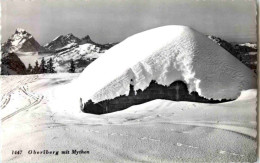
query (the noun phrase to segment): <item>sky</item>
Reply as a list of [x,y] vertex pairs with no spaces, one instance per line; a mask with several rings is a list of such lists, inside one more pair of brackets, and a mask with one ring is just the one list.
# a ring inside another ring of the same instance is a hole
[[2,11],[1,18],[1,32],[2,42],[6,41],[15,31],[16,28],[23,28],[34,36],[37,41],[43,45],[60,35],[71,33],[80,38],[89,35],[93,41],[100,43],[119,42],[132,35],[153,28],[166,25],[184,25],[189,26],[204,34],[214,35],[222,38],[228,41],[235,42],[256,42],[256,6],[254,0],[1,0]]

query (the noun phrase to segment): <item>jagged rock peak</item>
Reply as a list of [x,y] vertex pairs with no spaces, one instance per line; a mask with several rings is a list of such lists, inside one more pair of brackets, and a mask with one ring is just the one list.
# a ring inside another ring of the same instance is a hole
[[52,41],[51,42],[46,44],[47,45],[43,46],[49,50],[54,51],[58,49],[62,48],[68,45],[73,43],[74,45],[74,43],[78,44],[82,41],[80,39],[75,36],[71,33],[70,33],[66,35],[61,35],[57,37]]
[[22,33],[26,32],[25,29],[21,28],[17,28],[15,32],[16,33]]
[[63,37],[65,37],[69,39],[74,39],[79,40],[79,38],[78,38],[71,33],[68,34]]
[[22,28],[17,28],[15,31],[15,32],[9,39],[15,40],[13,39],[19,39],[20,37],[24,37],[24,38],[28,37],[32,37],[33,36],[24,29]]
[[33,37],[33,36],[24,29],[21,28],[17,28],[15,31],[15,32],[6,42],[2,44],[2,51],[5,52],[9,53],[18,51],[27,52],[31,52],[40,51],[44,50],[40,45]]
[[88,39],[91,40],[89,35],[86,35],[86,36],[81,39],[84,40],[82,39],[86,40]]
[[95,44],[97,43],[94,43],[91,39],[89,35],[87,35],[81,39],[81,44],[90,43]]
[[71,37],[72,36],[76,37],[71,33],[70,33],[65,36],[67,36]]

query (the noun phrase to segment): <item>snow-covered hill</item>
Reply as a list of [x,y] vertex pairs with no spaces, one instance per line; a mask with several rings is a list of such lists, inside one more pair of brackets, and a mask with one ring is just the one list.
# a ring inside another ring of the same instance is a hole
[[44,46],[47,49],[52,52],[53,52],[53,55],[47,55],[47,57],[43,55],[39,57],[39,61],[42,57],[46,57],[46,59],[53,58],[55,68],[56,67],[56,72],[68,72],[70,66],[70,62],[72,59],[75,63],[76,68],[76,72],[82,72],[84,69],[86,67],[97,58],[101,55],[108,49],[115,45],[117,43],[109,44],[100,44],[96,43],[93,41],[91,39],[88,35],[80,39],[70,33],[70,34],[58,36],[52,41]]
[[15,32],[7,41],[8,42],[3,43],[1,49],[2,52],[9,53],[20,51],[23,52],[29,52],[44,51],[44,48],[36,41],[32,35],[23,29],[19,28],[17,28]]
[[52,57],[55,69],[58,73],[61,72],[68,72],[70,65],[71,60],[73,60],[75,64],[76,70],[76,72],[81,72],[91,63],[105,52],[105,50],[101,50],[101,48],[89,43],[84,44],[80,45],[76,43],[71,43],[55,50],[55,53],[25,53],[19,52],[19,57],[22,61],[27,67],[29,63],[30,64],[34,67],[36,59],[37,60],[39,64],[40,63],[43,57],[47,62]]
[[173,82],[179,80],[185,82],[188,86],[189,92],[196,91],[202,97],[217,99],[234,99],[238,97],[241,91],[256,87],[256,78],[254,73],[228,52],[213,42],[206,36],[188,27],[182,26],[165,26],[140,33],[132,36],[112,48],[85,69],[79,78],[72,86],[78,99],[81,98],[83,103],[91,99],[94,103],[108,99],[112,99],[121,95],[128,95],[130,89],[128,85],[132,84],[135,90],[145,90],[153,79],[159,84],[164,85],[169,85]]
[[53,58],[55,68],[56,67],[57,72],[67,72],[69,69],[70,65],[70,61],[73,60],[75,63],[76,68],[76,72],[82,72],[85,68],[86,67],[97,58],[105,52],[105,50],[101,50],[101,48],[89,43],[79,45],[75,43],[72,43],[58,49],[56,49],[56,52],[54,56],[49,56]]

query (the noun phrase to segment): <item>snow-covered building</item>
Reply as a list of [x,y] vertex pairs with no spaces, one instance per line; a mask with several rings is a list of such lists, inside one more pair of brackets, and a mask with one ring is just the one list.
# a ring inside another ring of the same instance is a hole
[[[117,99],[120,97],[135,97],[132,104],[137,104],[137,95],[146,94],[145,92],[158,92],[150,98],[148,96],[145,101],[141,98],[141,103],[155,98],[165,98],[166,92],[170,92],[169,95],[173,100],[178,100],[206,102],[219,102],[222,100],[230,100],[235,99],[239,96],[241,91],[256,88],[256,76],[254,72],[248,68],[228,52],[212,41],[206,36],[195,30],[185,26],[165,26],[143,32],[132,36],[107,51],[99,58],[85,69],[81,75],[74,84],[78,95],[82,102],[82,111],[95,113],[89,110],[103,109],[106,112],[117,111],[116,107],[109,104],[122,105],[122,102],[111,102],[112,99]],[[176,89],[178,85],[182,88],[181,91],[183,95],[177,98]],[[155,91],[151,86],[157,85]],[[166,91],[164,90],[172,90],[176,92]],[[110,100],[110,103],[105,102]],[[185,93],[185,86],[187,91]]]

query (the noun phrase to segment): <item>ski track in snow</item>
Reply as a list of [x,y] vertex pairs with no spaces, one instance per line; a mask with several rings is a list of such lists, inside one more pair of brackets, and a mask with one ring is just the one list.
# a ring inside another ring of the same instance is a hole
[[[20,87],[19,90],[20,91],[27,97],[24,97],[28,100],[29,104],[21,108],[2,118],[1,121],[2,123],[6,120],[10,118],[23,111],[27,110],[36,106],[40,104],[42,101],[44,97],[40,95],[36,95],[32,93],[29,91],[28,90],[28,86],[26,89],[25,85],[24,85]],[[2,104],[1,107],[3,109],[7,106],[9,102],[12,97],[11,93],[7,94],[9,95],[3,95],[3,97],[7,97],[8,98],[3,98],[3,102],[2,101],[1,99],[1,103],[3,103],[3,106]]]
[[11,95],[9,94],[5,95],[4,94],[1,100],[1,106],[0,104],[1,109],[4,109],[6,106],[10,101]]

